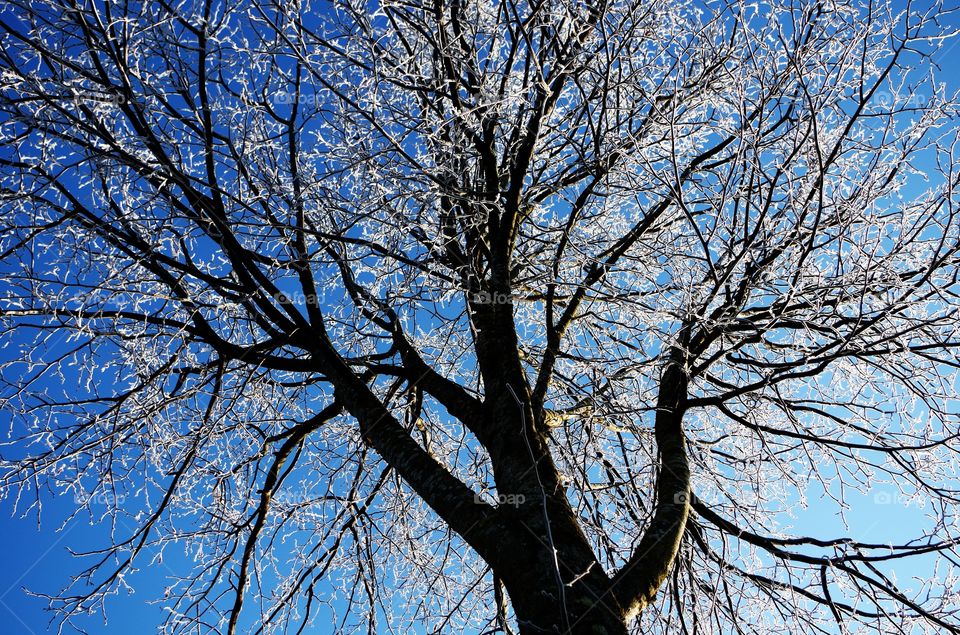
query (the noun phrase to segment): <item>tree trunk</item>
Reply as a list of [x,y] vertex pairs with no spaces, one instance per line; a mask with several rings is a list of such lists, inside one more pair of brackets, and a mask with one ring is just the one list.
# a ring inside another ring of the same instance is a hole
[[[655,431],[660,462],[655,513],[632,557],[612,578],[601,567],[570,506],[543,435],[530,429],[525,449],[518,443],[490,446],[501,467],[496,481],[525,496],[517,507],[501,507],[511,539],[499,543],[495,571],[508,590],[522,633],[604,634],[627,633],[627,624],[653,600],[671,568],[681,541],[689,509],[689,474],[682,428],[683,409],[687,381],[676,350],[664,372],[659,395]],[[500,421],[508,417],[508,408],[502,408]],[[537,460],[524,462],[524,451]]]
[[562,562],[557,566],[551,553],[545,549],[539,549],[535,555],[537,563],[522,562],[515,572],[504,579],[521,635],[563,634],[568,635],[626,635],[627,629],[624,615],[609,589],[609,581],[596,567],[578,580]]
[[562,603],[552,594],[545,593],[543,589],[508,591],[517,617],[520,635],[562,634],[567,635],[626,635],[627,629],[624,619],[607,609],[592,596],[573,592],[572,588],[567,588]]
[[[626,634],[625,612],[611,588],[611,581],[598,562],[568,503],[558,495],[530,499],[511,511],[507,526],[510,530],[510,541],[504,541],[498,560],[497,577],[502,580],[508,592],[522,634],[562,633],[567,634]],[[550,518],[549,530],[545,521]]]

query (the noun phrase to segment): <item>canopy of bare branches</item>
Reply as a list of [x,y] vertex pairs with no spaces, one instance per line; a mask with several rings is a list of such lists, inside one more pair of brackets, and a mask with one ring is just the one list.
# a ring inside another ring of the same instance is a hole
[[[3,418],[10,434],[0,462],[0,495],[17,498],[19,512],[39,512],[38,487],[78,496],[77,521],[104,526],[103,549],[84,556],[51,604],[68,623],[100,608],[131,574],[167,559],[166,632],[909,633],[960,632],[958,361],[960,337],[960,109],[936,73],[958,17],[940,2],[588,0],[148,1],[7,0],[0,9],[0,332]],[[877,491],[925,503],[894,543],[795,522],[789,513],[826,518],[876,498]]]

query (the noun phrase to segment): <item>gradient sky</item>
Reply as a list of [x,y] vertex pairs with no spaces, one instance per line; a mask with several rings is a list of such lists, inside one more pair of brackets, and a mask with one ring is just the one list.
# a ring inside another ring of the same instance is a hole
[[[0,541],[5,545],[0,572],[0,635],[35,635],[58,632],[50,624],[52,616],[46,609],[46,599],[29,596],[25,591],[55,593],[69,581],[69,576],[79,570],[78,562],[70,556],[68,549],[79,550],[101,547],[108,536],[108,530],[83,515],[61,527],[61,522],[76,508],[72,496],[58,496],[51,492],[39,492],[43,504],[42,527],[38,527],[36,512],[13,514],[13,499],[0,500]],[[825,536],[848,533],[868,542],[895,541],[904,534],[897,529],[913,525],[921,519],[923,512],[916,503],[908,504],[897,500],[897,493],[891,490],[876,490],[850,495],[849,490],[845,494],[852,509],[847,518],[849,529],[845,529],[840,519],[817,511],[816,498],[811,494],[809,508],[795,510],[794,528],[797,533],[810,531],[812,535]],[[129,577],[127,581],[136,592],[123,592],[108,599],[109,621],[105,623],[102,615],[94,615],[81,622],[90,633],[119,634],[153,633],[163,618],[163,610],[149,601],[161,596],[166,580],[174,573],[176,557],[164,563],[153,564]],[[960,89],[960,41],[947,42],[933,57],[940,66],[940,79],[955,91]],[[929,562],[916,559],[907,568],[902,562],[896,569],[897,579],[903,582],[914,576],[922,577],[929,575]],[[5,436],[9,429],[9,414],[0,412],[0,435]],[[327,631],[320,622],[314,632],[323,633]],[[68,627],[64,633],[80,632]],[[955,15],[950,21],[958,23]]]

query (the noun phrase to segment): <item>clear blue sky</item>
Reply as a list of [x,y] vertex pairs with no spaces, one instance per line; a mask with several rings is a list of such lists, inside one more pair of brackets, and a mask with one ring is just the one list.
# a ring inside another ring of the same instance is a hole
[[[76,507],[72,497],[58,497],[48,492],[40,492],[44,507],[42,528],[38,528],[36,514],[29,514],[24,518],[12,515],[12,500],[0,501],[0,537],[4,546],[0,577],[0,635],[36,635],[56,631],[49,628],[51,616],[45,610],[46,600],[27,595],[23,589],[54,593],[67,583],[70,574],[78,571],[77,561],[69,555],[68,549],[81,550],[100,547],[108,537],[107,530],[80,517],[58,530],[59,522]],[[133,634],[154,632],[163,617],[161,607],[147,603],[160,596],[166,579],[174,572],[169,559],[167,564],[152,565],[128,579],[136,593],[115,596],[108,599],[109,623],[105,625],[101,616],[91,616],[85,624],[90,633]],[[916,507],[886,503],[885,497],[893,495],[890,491],[875,491],[858,496],[850,515],[851,533],[866,541],[885,542],[903,536],[898,528],[916,523],[922,513]],[[797,511],[796,528],[822,536],[845,533],[838,519],[816,512],[816,501],[812,500],[810,509]],[[956,90],[960,88],[960,43],[952,41],[934,56],[942,69],[941,78]],[[923,574],[922,563],[917,563],[915,571],[898,570],[899,580]],[[0,415],[0,428],[5,436],[8,427],[8,415]],[[319,626],[317,632],[327,632]]]

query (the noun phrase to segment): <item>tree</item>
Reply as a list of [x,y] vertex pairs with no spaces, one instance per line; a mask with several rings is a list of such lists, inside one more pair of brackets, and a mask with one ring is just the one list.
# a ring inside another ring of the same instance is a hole
[[[168,632],[434,631],[531,633],[959,632],[956,361],[960,230],[957,102],[935,78],[933,53],[951,37],[946,6],[868,2],[490,1],[273,2],[8,0],[2,14],[0,113],[5,411],[12,419],[0,484],[30,510],[33,487],[71,493],[111,534],[53,604],[65,620],[102,606],[130,572],[166,556],[183,569],[167,591]],[[907,539],[890,545],[808,531],[792,533],[785,512],[825,493],[824,514],[842,510],[883,482],[926,502]],[[911,586],[893,575],[914,562],[936,576]]]

